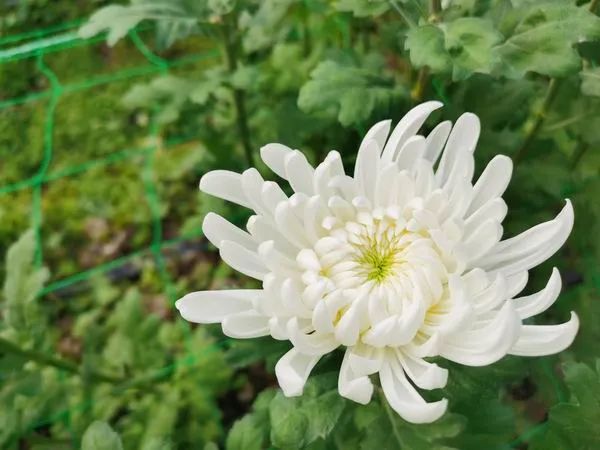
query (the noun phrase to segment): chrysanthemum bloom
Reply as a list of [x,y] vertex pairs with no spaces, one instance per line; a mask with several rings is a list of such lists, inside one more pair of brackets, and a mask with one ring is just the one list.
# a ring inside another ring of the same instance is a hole
[[554,254],[566,240],[573,226],[573,210],[569,200],[555,219],[536,226],[510,239],[501,240],[507,206],[501,197],[511,177],[512,164],[508,156],[495,156],[473,186],[474,152],[480,130],[478,117],[466,112],[452,127],[450,122],[442,122],[426,137],[416,134],[430,113],[442,105],[438,102],[426,102],[411,110],[390,133],[390,120],[374,124],[360,145],[353,176],[345,174],[339,152],[333,151],[314,169],[301,152],[276,143],[261,148],[261,157],[269,168],[288,181],[295,193],[289,198],[275,182],[265,181],[254,167],[240,174],[227,171],[212,171],[201,178],[200,190],[251,209],[256,213],[247,221],[247,233],[216,214],[207,214],[202,227],[206,236],[220,251],[221,259],[238,271],[262,282],[263,289],[191,292],[176,303],[183,317],[195,323],[221,323],[225,334],[238,339],[269,335],[278,340],[289,340],[294,346],[276,364],[276,376],[285,396],[299,396],[311,371],[322,356],[341,347],[345,353],[340,369],[338,389],[342,396],[365,405],[373,395],[371,376],[377,372],[387,401],[400,416],[413,423],[436,421],[446,410],[447,400],[427,403],[413,386],[429,390],[446,386],[448,371],[425,358],[437,356],[465,365],[480,366],[493,363],[506,355],[539,356],[560,352],[572,343],[578,328],[578,317],[572,312],[570,321],[559,325],[526,325],[521,322],[547,309],[556,300],[562,284],[555,268],[545,288],[536,294],[517,297],[528,281],[528,271]]

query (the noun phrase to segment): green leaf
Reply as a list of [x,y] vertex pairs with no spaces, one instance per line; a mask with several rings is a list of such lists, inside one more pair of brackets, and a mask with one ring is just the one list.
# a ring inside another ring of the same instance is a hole
[[490,73],[496,64],[496,58],[493,52],[491,51],[492,47],[502,40],[502,36],[494,27],[491,21],[484,19],[474,17],[457,19],[449,23],[445,31],[445,47],[452,59],[453,63],[453,79],[458,80],[466,78],[472,73],[476,72],[483,73]]
[[307,383],[302,397],[287,398],[279,391],[270,403],[269,409],[271,432],[271,443],[276,447],[290,449],[302,448],[314,443],[320,439],[326,439],[334,429],[346,406],[346,401],[341,397],[334,385],[335,379],[332,373],[314,377]]
[[490,73],[497,63],[497,59],[492,51],[493,46],[502,40],[502,36],[494,27],[491,21],[481,18],[472,17],[457,19],[446,24],[434,25],[428,24],[413,28],[408,31],[405,47],[410,51],[411,61],[415,67],[427,66],[435,73],[451,73],[454,80],[465,79],[473,73]]
[[389,1],[385,0],[337,0],[334,5],[337,11],[352,12],[355,17],[376,17],[388,11],[390,7]]
[[123,448],[121,440],[118,434],[112,430],[112,428],[105,422],[99,421],[95,421],[87,428],[83,436],[81,446],[81,450],[122,450]]
[[143,0],[127,6],[111,5],[103,8],[95,12],[90,18],[79,30],[80,37],[89,38],[103,31],[107,31],[107,43],[110,47],[127,35],[128,32],[144,20],[157,20],[157,40],[160,47],[165,48],[169,46],[176,40],[186,36],[195,30],[200,19],[204,18],[209,11],[203,1],[195,5],[184,0],[167,1],[163,0]]
[[580,42],[595,40],[600,38],[600,19],[585,8],[576,6],[563,1],[547,1],[531,3],[514,10],[506,21],[508,25],[504,34],[509,37],[502,45],[498,46],[496,50],[502,61],[501,74],[513,78],[519,78],[529,71],[555,77],[562,77],[578,71],[581,65],[581,58],[573,45]]
[[538,450],[566,448],[596,450],[600,437],[600,430],[597,425],[600,421],[600,360],[597,360],[595,369],[581,363],[569,363],[564,366],[565,379],[572,396],[569,403],[560,403],[552,407],[549,414],[548,430],[543,434],[534,436],[531,447],[532,450]]
[[368,62],[359,66],[354,63],[341,63],[330,60],[319,64],[311,74],[311,79],[301,88],[298,99],[299,108],[308,113],[335,114],[342,125],[347,126],[367,121],[376,110],[386,108],[404,92],[401,87],[394,84],[393,80],[382,76],[383,66],[382,61],[374,61],[370,68]]
[[445,48],[444,39],[444,33],[438,26],[432,25],[423,25],[425,26],[414,27],[408,30],[405,47],[410,53],[410,59],[413,65],[418,68],[426,66],[436,73],[447,73],[451,71],[452,67],[452,60]]
[[580,75],[581,77],[581,91],[586,95],[600,97],[600,67],[596,67],[582,71]]
[[264,446],[264,433],[261,427],[263,425],[256,415],[250,414],[235,422],[227,438],[226,447],[227,450],[261,450]]
[[18,332],[38,335],[45,323],[37,298],[38,294],[50,276],[47,268],[37,268],[34,262],[36,244],[34,232],[30,230],[21,236],[19,240],[10,247],[6,255],[6,276],[3,287],[4,301],[4,317],[7,325]]

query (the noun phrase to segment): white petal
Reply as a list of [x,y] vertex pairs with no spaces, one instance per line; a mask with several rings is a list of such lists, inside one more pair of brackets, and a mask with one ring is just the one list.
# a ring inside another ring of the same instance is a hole
[[184,319],[197,323],[219,323],[229,315],[252,310],[252,300],[256,297],[262,297],[262,290],[224,290],[220,291],[201,291],[189,293],[177,301],[175,305]]
[[561,352],[571,345],[577,333],[579,326],[579,320],[577,315],[572,311],[570,321],[557,325],[524,325],[519,338],[509,352],[511,355],[526,356],[543,356]]
[[404,419],[413,423],[430,423],[440,418],[446,410],[447,406],[447,400],[445,399],[431,403],[427,403],[417,392],[408,381],[400,365],[396,362],[385,361],[383,365],[380,374],[381,385],[386,398],[391,407]]
[[308,355],[323,355],[332,351],[340,345],[335,339],[332,334],[324,334],[315,332],[308,334],[301,328],[299,320],[294,317],[288,323],[288,331],[290,340],[294,346],[298,348],[299,351]]
[[505,201],[501,198],[496,198],[487,202],[481,207],[467,217],[465,221],[465,235],[469,235],[474,232],[477,227],[487,220],[494,220],[501,224],[506,216],[508,209]]
[[475,261],[479,258],[484,255],[500,241],[503,231],[503,227],[495,219],[491,219],[484,222],[469,235],[467,237],[461,246],[467,257],[467,262]]
[[293,348],[280,358],[275,367],[275,372],[277,377],[278,383],[286,397],[298,396],[302,394],[304,386],[312,370],[321,356],[307,355],[301,353],[295,348]]
[[513,302],[521,318],[524,319],[531,317],[544,311],[552,305],[556,300],[561,290],[561,278],[557,267],[553,268],[552,273],[546,286],[543,290],[531,295],[517,298],[514,299]]
[[374,389],[372,382],[367,375],[360,375],[355,373],[350,362],[350,357],[352,354],[352,349],[348,348],[345,353],[340,370],[338,381],[338,390],[341,396],[349,399],[361,404],[367,404],[371,399]]
[[364,137],[359,148],[359,155],[361,151],[365,147],[370,139],[377,143],[379,149],[383,149],[387,138],[389,134],[391,126],[391,120],[385,120],[379,122],[372,126]]
[[292,204],[289,202],[282,202],[277,205],[274,216],[278,231],[290,242],[299,248],[304,248],[309,246],[309,243],[303,227],[303,221],[301,222],[297,215],[294,213]]
[[308,162],[304,154],[297,150],[294,150],[285,157],[285,170],[286,176],[292,188],[296,192],[300,192],[310,196],[314,194],[313,181],[314,169]]
[[428,160],[433,164],[436,162],[440,155],[446,142],[452,128],[452,121],[443,121],[436,126],[429,134],[426,139],[426,149],[423,157]]
[[526,270],[536,266],[550,257],[563,245],[569,235],[573,225],[574,215],[571,203],[568,199],[565,206],[555,219],[538,225],[512,238],[500,242],[489,254],[477,262],[479,266],[489,271],[498,270],[502,271],[505,275],[509,275]]
[[220,245],[220,255],[223,260],[234,269],[250,277],[261,280],[268,271],[264,264],[261,260],[257,253],[251,251],[232,241],[222,241]]
[[397,152],[408,138],[414,135],[420,128],[433,111],[443,106],[439,101],[428,101],[416,106],[405,115],[395,127],[383,150],[381,157],[383,162],[388,163],[394,160]]
[[461,364],[472,366],[479,366],[488,365],[500,359],[507,354],[518,338],[521,325],[520,320],[511,302],[507,302],[491,321],[485,326],[478,329],[458,332],[444,339],[440,345],[439,354],[445,358]]
[[282,178],[287,179],[285,169],[285,159],[288,154],[292,152],[292,149],[282,144],[276,143],[271,143],[264,146],[260,149],[261,158],[270,169],[276,174]]
[[222,327],[224,334],[230,337],[244,339],[265,336],[270,334],[269,325],[269,318],[255,311],[247,311],[238,314],[230,315],[224,318],[222,323]]
[[527,284],[528,280],[528,271],[522,271],[509,276],[505,277],[507,284],[507,298],[513,298],[524,289]]
[[423,157],[426,147],[426,141],[424,137],[419,135],[409,137],[399,151],[396,160],[397,167],[400,169],[412,169],[417,160],[421,159]]
[[357,156],[355,167],[354,176],[355,179],[358,184],[360,191],[366,198],[373,202],[375,194],[375,189],[379,167],[379,158],[380,148],[374,139],[366,142]]
[[445,182],[453,168],[460,153],[473,153],[476,146],[480,131],[480,123],[478,117],[471,113],[465,113],[459,117],[452,129],[444,150],[436,175],[442,184]]
[[207,173],[200,179],[200,190],[206,193],[240,205],[251,209],[251,204],[245,194],[242,187],[240,174],[234,172],[223,170],[216,170]]
[[512,160],[506,156],[502,155],[496,155],[486,167],[474,186],[474,195],[468,210],[466,214],[472,214],[482,207],[488,202],[496,198],[501,197],[510,182],[513,166]]
[[202,226],[203,231],[206,237],[215,247],[219,248],[222,241],[232,241],[251,251],[256,251],[258,245],[252,237],[252,236],[237,227],[219,215],[211,212],[209,212],[205,217]]
[[436,364],[428,362],[420,358],[416,358],[409,353],[405,352],[405,353],[398,351],[397,354],[402,366],[409,378],[413,381],[415,385],[421,388],[430,390],[444,387],[447,383],[448,374],[448,370],[440,367]]

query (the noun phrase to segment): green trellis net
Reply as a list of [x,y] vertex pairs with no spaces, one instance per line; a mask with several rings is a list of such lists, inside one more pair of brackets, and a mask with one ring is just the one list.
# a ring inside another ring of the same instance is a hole
[[[57,180],[82,174],[98,167],[114,165],[141,158],[142,164],[139,178],[150,214],[151,240],[149,244],[123,256],[53,281],[46,285],[38,295],[42,297],[118,268],[141,256],[150,256],[153,260],[161,281],[164,294],[172,305],[177,298],[175,287],[166,265],[163,250],[201,236],[201,232],[182,235],[171,239],[164,239],[160,213],[161,205],[155,177],[155,155],[159,147],[159,126],[151,119],[149,130],[149,144],[135,148],[117,149],[97,159],[91,159],[50,172],[53,160],[56,109],[61,98],[67,94],[87,91],[94,88],[116,82],[135,79],[154,74],[167,74],[171,68],[183,66],[214,58],[218,54],[212,50],[186,55],[173,60],[166,60],[154,54],[141,38],[137,29],[130,32],[128,37],[147,63],[91,77],[81,82],[63,83],[47,62],[55,53],[78,47],[88,46],[104,41],[104,35],[84,40],[78,36],[77,29],[84,21],[74,21],[51,27],[0,39],[0,65],[23,60],[34,60],[36,69],[48,80],[49,88],[40,92],[34,92],[21,96],[0,100],[0,111],[31,103],[46,101],[43,128],[43,149],[41,162],[34,174],[10,183],[0,183],[0,196],[7,196],[26,190],[31,191],[30,225],[34,232],[36,244],[35,264],[40,268],[44,263],[42,226],[43,222],[42,198],[45,186]],[[208,353],[222,347],[224,339],[202,350],[200,354],[188,345],[186,355],[173,363],[155,371],[138,381],[145,383],[166,377],[181,365],[194,366]],[[69,417],[73,412],[90,408],[92,402],[85,402],[66,409],[35,424],[32,429],[63,420],[69,429]],[[185,136],[175,136],[160,144],[162,149],[193,142],[195,137]],[[131,383],[115,386],[115,393],[131,387]],[[189,344],[191,335],[189,325],[183,322]],[[155,108],[154,114],[160,113],[160,108]]]
[[[0,38],[0,65],[23,60],[34,60],[36,68],[49,81],[49,88],[42,91],[0,100],[0,111],[23,105],[42,101],[46,102],[43,126],[43,150],[41,163],[33,175],[11,183],[0,182],[0,196],[7,196],[28,189],[31,193],[30,223],[36,238],[36,263],[39,268],[44,264],[42,225],[43,221],[42,200],[44,186],[57,180],[82,174],[98,167],[115,165],[141,157],[143,161],[139,178],[150,213],[151,241],[148,245],[123,256],[51,282],[39,293],[41,297],[84,281],[98,274],[103,274],[120,267],[141,256],[151,256],[159,274],[165,296],[173,303],[177,297],[174,283],[167,269],[163,250],[177,245],[184,241],[200,237],[201,233],[182,235],[172,239],[164,239],[160,212],[161,204],[156,183],[155,170],[155,156],[159,146],[159,127],[151,120],[150,132],[151,144],[135,148],[117,149],[102,157],[67,166],[51,172],[54,149],[55,114],[58,103],[63,96],[76,92],[82,92],[112,83],[157,74],[167,74],[170,69],[217,57],[218,53],[213,49],[169,60],[157,56],[141,39],[139,28],[129,33],[128,37],[144,59],[145,63],[95,76],[83,81],[64,83],[48,64],[48,60],[56,53],[77,47],[89,46],[104,41],[104,35],[84,40],[77,35],[77,28],[84,22],[80,20],[17,35]],[[187,355],[171,364],[150,374],[145,381],[162,378],[173,372],[180,365],[196,365],[203,355],[196,353],[187,345]],[[37,423],[32,429],[63,420],[68,427],[70,414],[76,411],[91,408],[91,403],[87,402],[66,409]],[[506,448],[517,448],[531,436],[546,427],[541,423],[527,430],[512,442],[506,444]],[[194,141],[194,137],[180,136],[171,138],[161,144],[165,148]],[[562,399],[563,395],[551,366],[547,365],[547,376],[555,383],[557,398]],[[226,340],[220,340],[202,352],[206,353],[222,347]],[[132,386],[126,384],[115,388],[115,392]],[[190,337],[189,326],[183,323]],[[160,109],[155,109],[154,114],[160,113]]]

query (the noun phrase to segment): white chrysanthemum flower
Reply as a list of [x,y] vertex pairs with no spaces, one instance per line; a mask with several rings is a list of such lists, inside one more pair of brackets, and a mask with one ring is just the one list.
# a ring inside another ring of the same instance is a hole
[[387,401],[400,416],[413,423],[427,423],[438,419],[446,409],[446,399],[428,404],[414,388],[431,389],[446,386],[447,370],[425,360],[436,355],[469,366],[489,365],[506,355],[539,356],[560,352],[572,343],[579,324],[574,312],[567,323],[551,326],[524,325],[522,321],[547,309],[556,300],[562,284],[555,268],[545,288],[536,294],[516,298],[527,282],[529,270],[547,259],[563,245],[573,226],[573,210],[569,200],[555,219],[536,226],[512,238],[501,241],[507,206],[501,197],[511,177],[512,164],[508,156],[495,156],[473,186],[474,153],[480,130],[478,117],[466,112],[452,127],[450,122],[442,122],[426,137],[416,134],[430,113],[442,105],[438,102],[428,102],[411,109],[390,134],[390,120],[373,125],[360,145],[353,177],[345,174],[340,154],[333,150],[317,168],[313,168],[302,153],[277,143],[261,148],[262,159],[276,174],[288,181],[295,193],[289,198],[275,182],[265,181],[254,167],[241,174],[216,170],[202,177],[200,190],[254,210],[244,232],[216,214],[207,214],[203,226],[206,237],[219,249],[222,259],[237,271],[261,281],[264,289],[194,292],[176,302],[183,317],[197,323],[221,323],[225,334],[238,339],[270,335],[275,339],[292,341],[293,347],[276,365],[277,380],[286,396],[299,396],[312,369],[322,356],[342,346],[345,352],[339,375],[339,394],[364,405],[374,394],[370,375],[378,374]]

